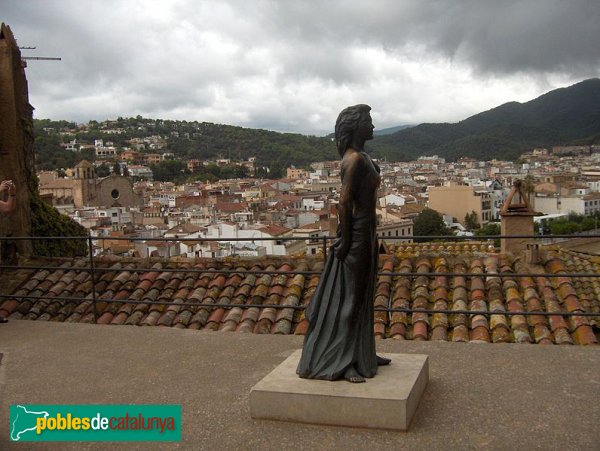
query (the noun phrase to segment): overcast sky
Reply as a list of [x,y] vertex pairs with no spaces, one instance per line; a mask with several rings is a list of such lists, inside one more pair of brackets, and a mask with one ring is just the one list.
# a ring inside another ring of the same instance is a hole
[[81,122],[131,116],[202,121],[321,135],[331,132],[338,112],[350,104],[369,103],[376,128],[425,122],[454,122],[509,101],[528,101],[548,91],[600,75],[600,2],[596,0],[471,0],[324,0],[320,1],[264,0],[0,0],[0,20],[10,26],[20,46],[36,46],[37,50],[22,50],[22,55],[62,57],[62,61],[29,61],[27,74],[35,118],[67,119]]

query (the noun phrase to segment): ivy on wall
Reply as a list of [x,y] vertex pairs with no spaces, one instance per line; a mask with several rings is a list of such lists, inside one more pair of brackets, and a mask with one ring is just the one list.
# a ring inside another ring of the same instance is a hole
[[87,255],[88,249],[86,239],[88,235],[88,230],[67,216],[61,214],[58,210],[44,202],[40,196],[37,188],[37,177],[30,177],[30,194],[29,192],[31,215],[31,235],[34,237],[60,237],[64,236],[75,237],[83,237],[83,239],[77,240],[37,240],[33,241],[33,254],[37,256],[56,257],[68,257],[83,256]]

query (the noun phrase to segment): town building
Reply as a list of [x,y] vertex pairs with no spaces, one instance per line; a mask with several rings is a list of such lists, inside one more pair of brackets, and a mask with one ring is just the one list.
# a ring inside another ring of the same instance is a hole
[[429,200],[429,207],[439,212],[456,218],[456,221],[464,225],[466,215],[476,212],[478,224],[482,226],[488,223],[492,218],[491,193],[486,189],[463,185],[452,184],[448,186],[433,186],[428,188]]

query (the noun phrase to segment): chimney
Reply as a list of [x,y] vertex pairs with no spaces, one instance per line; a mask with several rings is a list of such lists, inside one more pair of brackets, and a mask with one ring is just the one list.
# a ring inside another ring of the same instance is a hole
[[525,256],[525,260],[527,264],[539,264],[540,262],[539,249],[539,244],[537,243],[530,243],[526,244]]
[[[530,236],[534,236],[534,227],[533,218],[536,214],[531,207],[526,196],[523,195],[521,188],[521,180],[516,180],[501,210],[501,236],[508,236],[514,235],[519,236],[525,235]],[[514,254],[521,253],[527,250],[529,244],[535,244],[531,238],[519,238],[511,239],[501,238],[501,253],[507,253],[509,252]]]

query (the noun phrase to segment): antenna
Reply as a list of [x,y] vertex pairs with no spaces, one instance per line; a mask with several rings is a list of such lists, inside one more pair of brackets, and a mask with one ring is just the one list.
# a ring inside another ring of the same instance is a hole
[[[26,56],[22,56],[21,59],[24,60],[48,60],[59,61],[62,59],[59,57],[44,57]],[[19,49],[34,50],[38,48],[34,46],[33,47],[27,46],[22,46],[24,47],[19,47]]]
[[59,61],[63,59],[59,57],[58,57],[21,57],[22,60],[57,60]]

